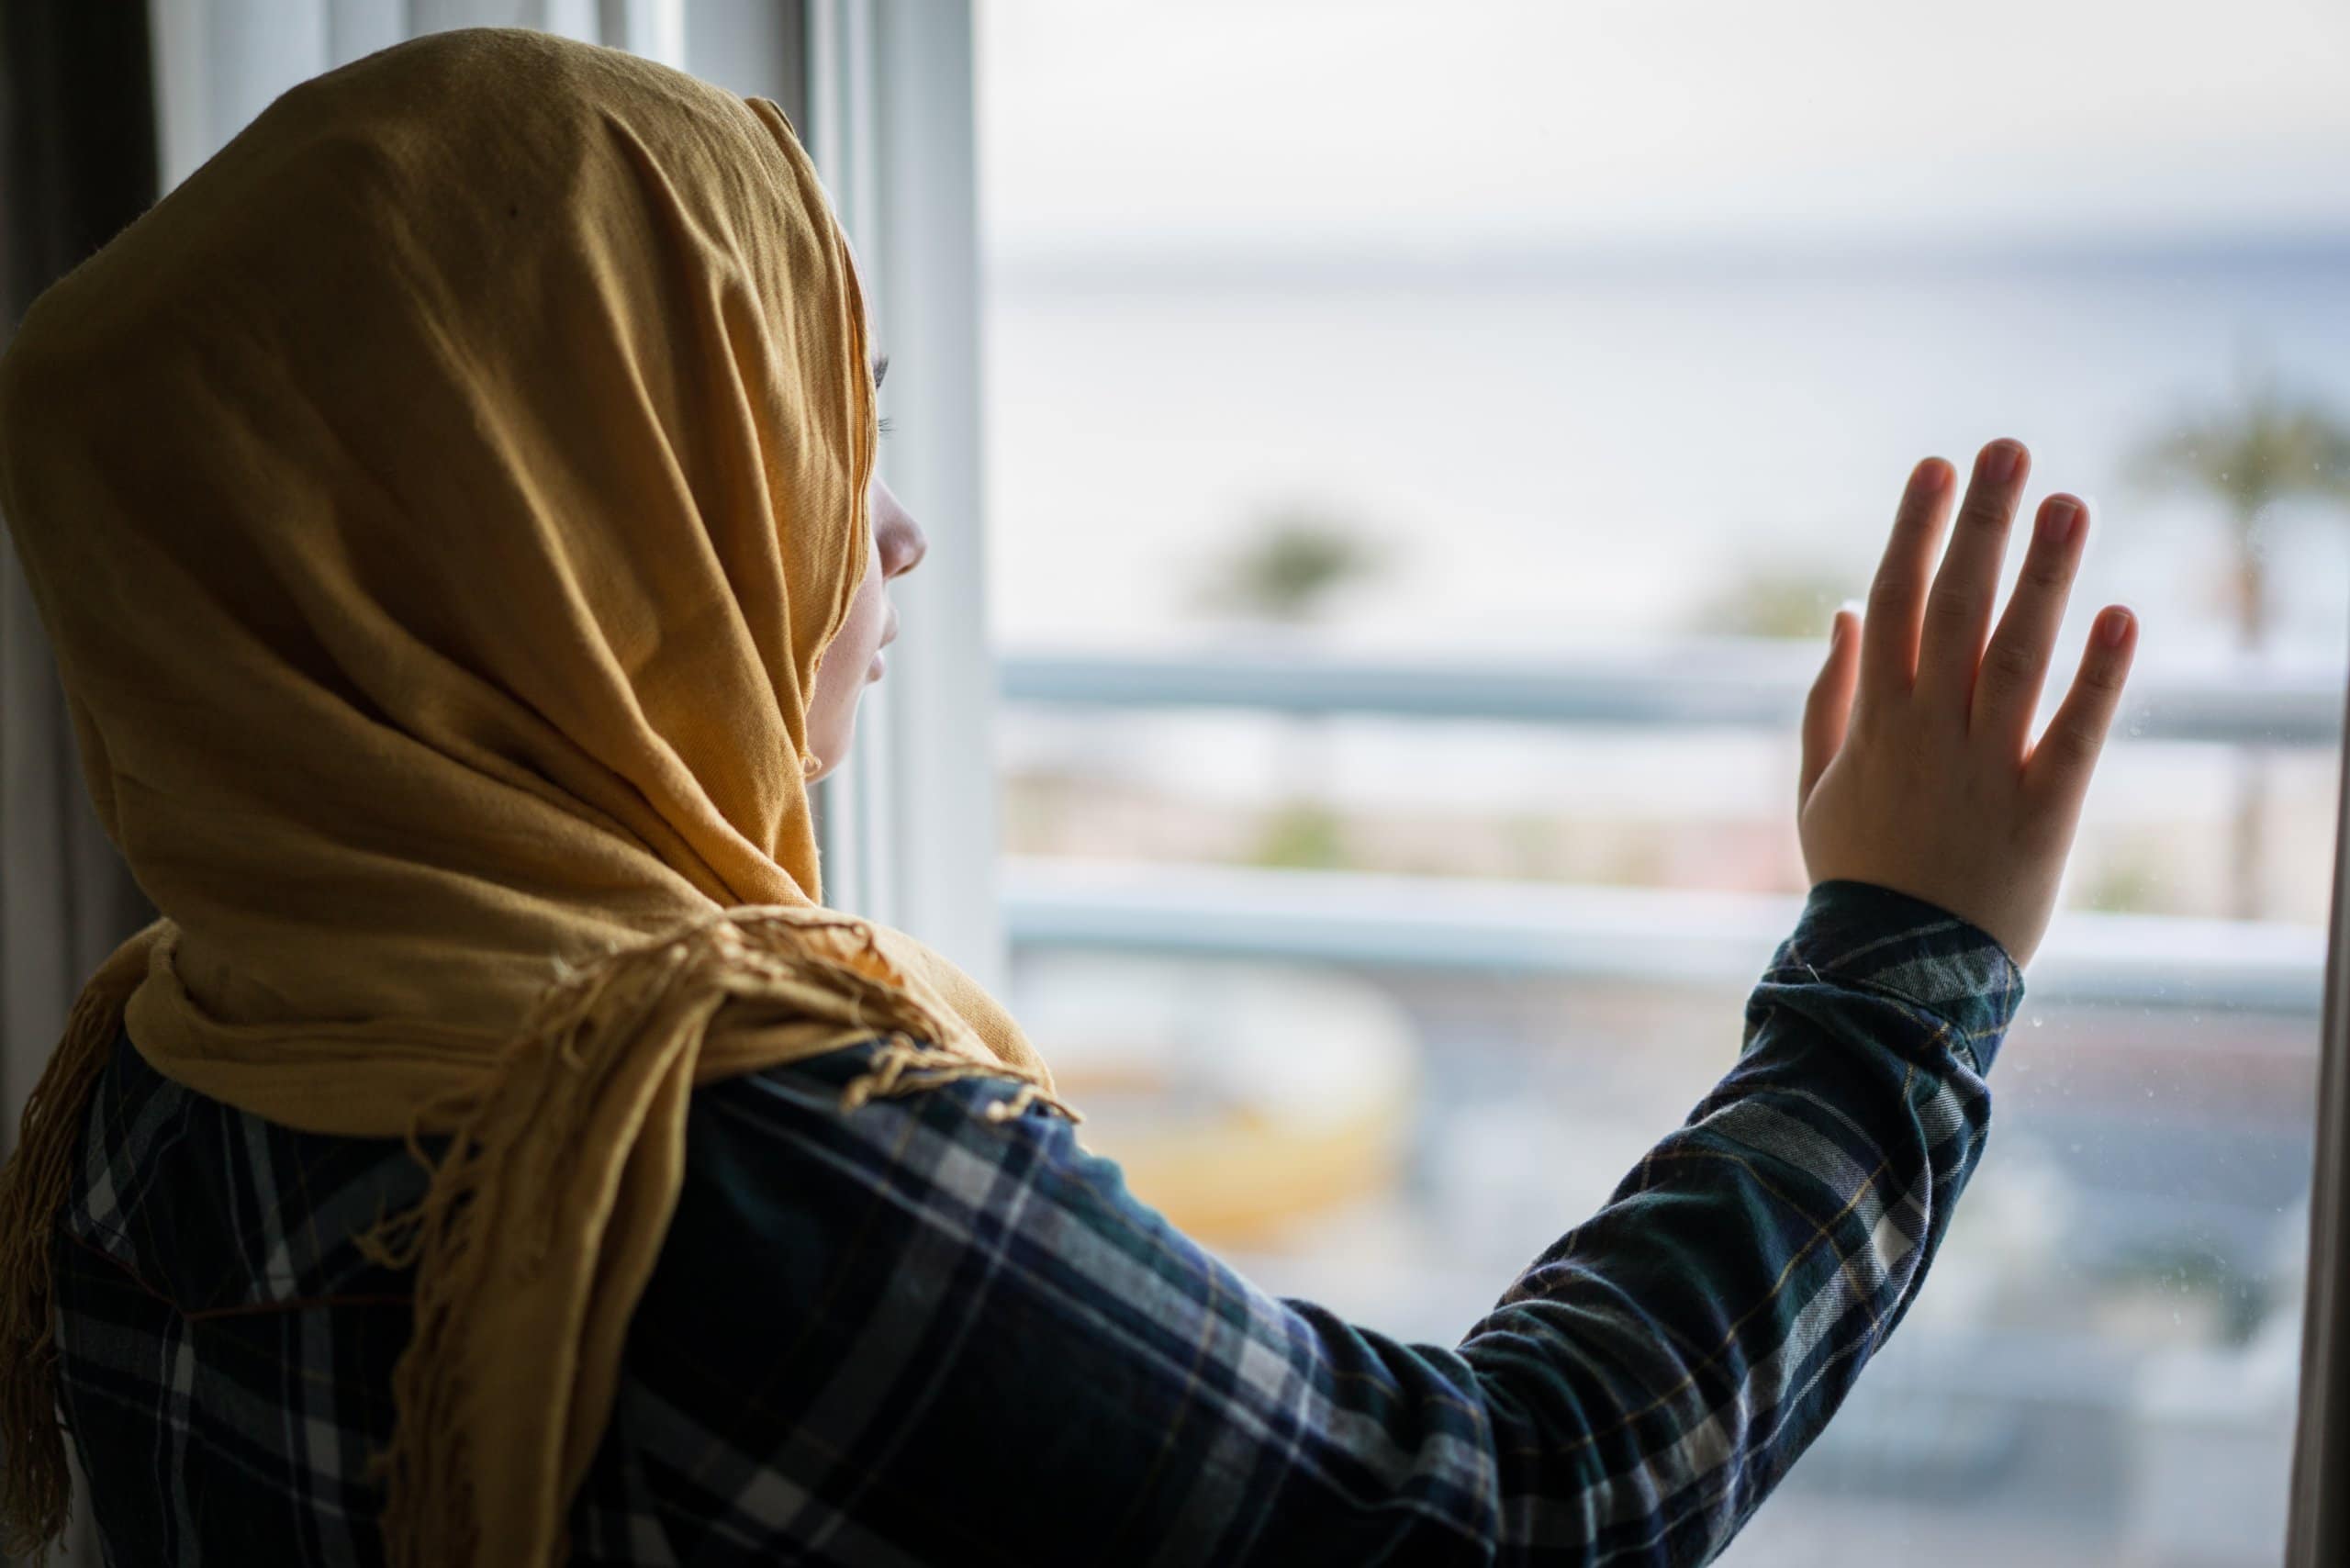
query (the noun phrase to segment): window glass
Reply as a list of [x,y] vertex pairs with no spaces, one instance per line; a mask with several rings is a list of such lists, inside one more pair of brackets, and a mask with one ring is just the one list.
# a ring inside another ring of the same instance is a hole
[[1908,468],[2014,434],[2034,452],[2033,488],[2086,494],[2094,529],[2063,660],[2110,599],[2142,614],[2143,653],[2022,1015],[1992,1078],[1997,1130],[1931,1282],[1844,1412],[1725,1560],[1736,1564],[2270,1564],[2282,1543],[2350,584],[2350,17],[2321,0],[2175,6],[1533,5],[990,2],[979,33],[990,606],[1007,703],[998,727],[1016,1002],[1136,1188],[1261,1281],[1417,1340],[1455,1341],[1540,1248],[1589,1211],[1733,1059],[1745,991],[1799,907],[1794,718],[1836,604],[1863,594]]

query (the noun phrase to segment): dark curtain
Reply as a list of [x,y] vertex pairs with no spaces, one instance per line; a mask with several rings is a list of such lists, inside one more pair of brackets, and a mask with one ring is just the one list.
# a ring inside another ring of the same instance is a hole
[[[12,1146],[23,1103],[57,1039],[84,979],[117,944],[151,918],[151,911],[97,824],[81,781],[74,740],[45,638],[13,548],[0,551],[0,1151]],[[0,332],[12,333],[34,297],[149,207],[158,195],[156,129],[147,8],[140,0],[0,0]],[[78,1511],[54,1562],[73,1568],[99,1562],[85,1509]]]
[[[55,1042],[81,982],[112,947],[152,915],[95,819],[80,779],[75,745],[53,665],[13,549],[0,554],[0,1147],[12,1142],[23,1099]],[[125,0],[0,0],[0,319],[11,332],[34,297],[152,203],[157,194],[156,133],[146,7]]]

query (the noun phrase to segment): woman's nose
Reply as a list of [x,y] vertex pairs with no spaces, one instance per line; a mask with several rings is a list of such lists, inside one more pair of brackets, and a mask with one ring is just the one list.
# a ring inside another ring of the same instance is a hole
[[877,484],[873,524],[885,577],[892,579],[914,569],[925,556],[930,543],[923,530],[885,485]]
[[926,534],[911,518],[906,518],[902,532],[899,536],[894,555],[885,545],[884,555],[885,574],[893,578],[914,569],[926,555],[929,545]]

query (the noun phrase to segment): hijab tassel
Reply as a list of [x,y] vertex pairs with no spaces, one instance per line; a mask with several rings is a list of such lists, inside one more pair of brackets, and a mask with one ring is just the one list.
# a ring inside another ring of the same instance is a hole
[[160,927],[151,927],[117,950],[89,980],[73,1008],[62,1037],[25,1106],[16,1151],[0,1170],[0,1552],[39,1564],[68,1522],[72,1489],[59,1397],[54,1260],[56,1227],[71,1192],[75,1140],[118,1033],[129,995],[142,975]]

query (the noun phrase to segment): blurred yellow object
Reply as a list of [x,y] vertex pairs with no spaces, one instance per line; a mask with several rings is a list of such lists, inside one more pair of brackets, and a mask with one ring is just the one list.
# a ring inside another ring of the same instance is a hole
[[1132,1192],[1196,1239],[1224,1246],[1269,1247],[1310,1221],[1394,1189],[1410,1129],[1419,1047],[1408,1018],[1378,990],[1339,971],[1288,965],[1060,953],[1025,966],[1018,982],[1019,1005],[1034,1038],[1053,1054],[1060,1093],[1087,1113],[1080,1135],[1089,1149],[1121,1163]]

